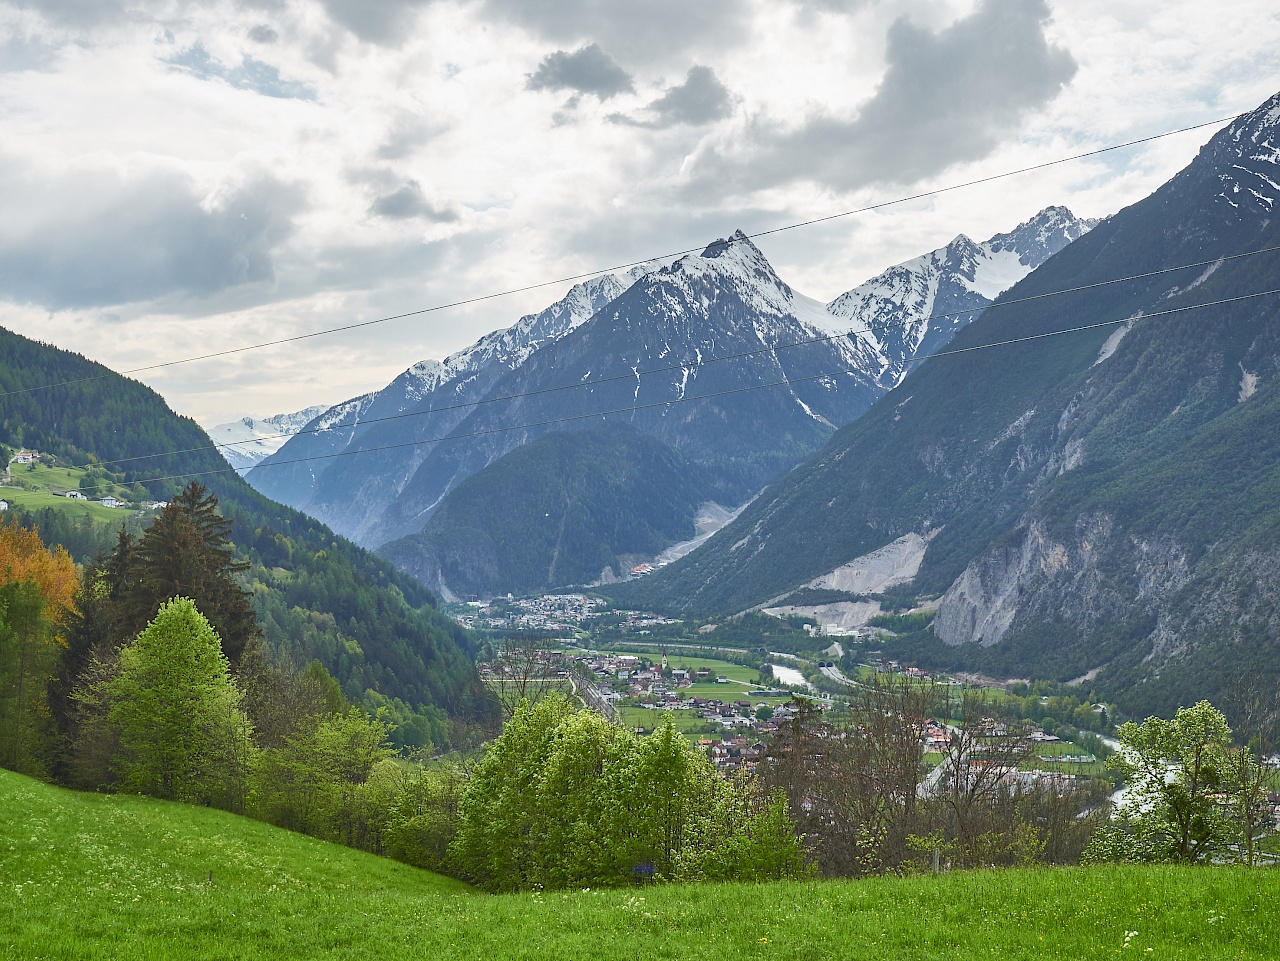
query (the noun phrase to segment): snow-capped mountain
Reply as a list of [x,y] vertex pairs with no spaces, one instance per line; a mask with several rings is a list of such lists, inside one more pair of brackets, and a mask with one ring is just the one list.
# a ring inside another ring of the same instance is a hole
[[235,421],[218,425],[207,432],[230,465],[243,475],[262,460],[279,450],[288,440],[315,418],[329,409],[324,406],[313,406],[297,412],[261,418],[247,416]]
[[538,349],[501,381],[494,400],[469,410],[448,441],[432,447],[396,499],[359,535],[379,544],[416,531],[451,489],[509,451],[549,431],[623,422],[669,445],[704,478],[707,499],[736,506],[822,444],[836,427],[862,414],[882,392],[874,380],[883,362],[875,345],[860,337],[830,336],[801,317],[822,312],[822,305],[798,294],[777,275],[759,250],[741,232],[644,276],[586,323]]
[[[709,500],[736,506],[824,443],[835,429],[861,415],[917,361],[943,344],[995,295],[1089,228],[1063,208],[1050,208],[1019,227],[979,245],[961,237],[947,247],[897,267],[825,305],[794,290],[778,276],[759,249],[741,231],[666,265],[654,264],[579,284],[553,305],[442,360],[416,363],[383,389],[336,406],[248,475],[251,483],[266,494],[311,513],[361,544],[377,546],[414,533],[457,485],[506,453],[549,431],[623,421],[669,445],[702,474]],[[968,313],[959,317],[933,317],[957,303]]]
[[[363,523],[362,513],[376,513],[403,487],[430,447],[419,442],[446,434],[471,411],[466,405],[482,400],[500,378],[523,363],[533,351],[577,328],[645,273],[660,266],[657,262],[594,278],[572,287],[565,297],[540,312],[524,316],[511,327],[494,332],[441,361],[425,360],[413,365],[384,388],[338,404],[294,438],[280,460],[288,464],[269,463],[246,479],[261,492],[285,503],[305,509],[343,533],[354,533]],[[353,473],[334,455],[350,450],[407,442],[418,445],[380,454],[375,471],[366,470],[375,455],[365,454]],[[366,442],[365,435],[372,431],[377,435]]]
[[961,233],[948,245],[891,268],[832,301],[826,308],[830,315],[878,345],[886,361],[879,379],[885,388],[896,387],[911,369],[946,343],[994,299],[1058,251],[1096,225],[1097,221],[1078,219],[1065,207],[1049,207],[1008,233],[999,234],[980,244]]

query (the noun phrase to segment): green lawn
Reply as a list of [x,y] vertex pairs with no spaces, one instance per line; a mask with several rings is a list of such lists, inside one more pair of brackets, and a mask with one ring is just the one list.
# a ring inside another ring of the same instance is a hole
[[[42,465],[12,465],[12,478],[34,488],[30,490],[8,487],[0,488],[0,498],[29,511],[50,507],[75,518],[88,517],[101,521],[116,522],[129,513],[128,509],[105,507],[99,504],[63,497],[65,491],[78,489],[85,470],[81,468],[55,468]],[[113,495],[123,500],[128,499],[129,493],[115,484],[88,492],[86,496],[96,498]],[[4,474],[0,464],[0,478]]]
[[6,500],[11,504],[32,511],[47,507],[51,507],[72,517],[80,517],[87,516],[97,520],[112,522],[118,521],[129,513],[128,509],[118,508],[110,508],[87,501],[78,501],[44,491],[32,491],[13,488],[0,488],[0,499]]
[[[661,725],[669,714],[673,725],[678,732],[688,735],[692,734],[692,738],[712,736],[703,732],[708,723],[691,710],[671,711],[662,711],[639,707],[621,706],[619,712],[622,722],[629,727],[639,727],[650,731]],[[718,733],[727,730],[715,725]]]
[[[705,667],[717,675],[754,684],[759,675],[757,669],[714,658],[690,657],[668,654],[668,665],[673,669],[688,669],[693,671]],[[646,658],[656,663],[661,660],[661,652],[657,650],[632,650],[621,648],[601,648],[602,652],[623,655],[629,655]]]
[[973,872],[931,877],[755,885],[654,886],[628,890],[486,896],[434,875],[218,812],[138,799],[73,794],[0,771],[0,957],[18,959],[136,959],[140,961],[334,959],[393,961],[400,959],[709,959],[889,959],[1001,959],[1088,959],[1132,956],[1191,961],[1279,957],[1280,937],[1275,926],[1280,870],[1113,868]]

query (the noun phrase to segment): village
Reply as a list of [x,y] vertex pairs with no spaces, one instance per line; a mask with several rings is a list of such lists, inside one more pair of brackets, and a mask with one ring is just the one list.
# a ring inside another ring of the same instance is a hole
[[614,622],[611,626],[642,633],[653,627],[681,624],[678,619],[637,611],[611,611],[603,599],[579,593],[547,594],[535,597],[508,597],[484,601],[468,601],[452,615],[457,622],[470,629],[485,629],[503,631],[532,631],[550,636],[567,637],[576,635],[591,621],[607,616]]

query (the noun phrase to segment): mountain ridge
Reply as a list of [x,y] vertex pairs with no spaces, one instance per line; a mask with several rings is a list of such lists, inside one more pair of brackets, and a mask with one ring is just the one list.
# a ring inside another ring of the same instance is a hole
[[[923,302],[898,303],[890,292],[881,292],[874,316],[851,302],[859,287],[843,295],[844,315],[790,287],[740,230],[707,246],[702,252],[575,286],[564,300],[445,359],[417,363],[384,389],[335,406],[249,475],[251,483],[292,502],[368,545],[386,544],[419,531],[458,483],[553,427],[544,423],[569,416],[568,430],[625,420],[671,447],[709,478],[704,499],[732,505],[742,503],[769,481],[820,447],[833,430],[862,414],[896,379],[885,371],[909,367],[926,337],[928,351],[945,342],[968,321],[968,313],[933,331]],[[1067,242],[1089,228],[1063,208],[1051,208],[1010,231],[954,257],[950,274],[925,281],[949,291],[1013,248],[1018,271],[1029,270],[1053,245]],[[365,449],[344,464],[286,464],[272,462]],[[877,320],[919,328],[918,337],[876,338]],[[970,290],[964,308],[974,311],[987,301]],[[628,410],[635,412],[582,418],[582,412]],[[704,362],[724,355],[745,355],[723,365]],[[370,423],[371,418],[404,415],[391,422]]]
[[[616,592],[621,599],[670,611],[729,614],[793,590],[906,534],[937,531],[913,581],[918,592],[940,599],[936,631],[912,642],[914,653],[954,666],[1069,679],[1095,670],[1100,686],[1126,695],[1132,709],[1163,709],[1194,690],[1203,696],[1225,681],[1222,656],[1269,671],[1268,615],[1225,598],[1220,584],[1251,577],[1263,599],[1276,594],[1271,554],[1244,561],[1275,514],[1271,475],[1280,453],[1269,438],[1237,426],[1270,410],[1280,368],[1280,317],[1274,300],[1245,300],[1142,320],[1144,316],[1280,287],[1280,260],[1273,253],[1226,261],[1223,257],[1280,244],[1273,211],[1280,198],[1280,94],[1214,136],[1193,162],[1150,196],[1107,219],[1001,296],[1015,303],[987,312],[955,337],[956,350],[1020,341],[929,360],[865,417],[838,432],[824,451],[771,486],[742,516],[681,562]],[[1182,277],[1157,275],[1033,301],[1025,299],[1206,260]],[[1204,464],[1194,452],[1217,432],[1224,437],[1216,459]],[[1111,326],[1030,341],[1034,337],[1103,322]],[[1234,509],[1215,515],[1211,507],[1229,491]]]

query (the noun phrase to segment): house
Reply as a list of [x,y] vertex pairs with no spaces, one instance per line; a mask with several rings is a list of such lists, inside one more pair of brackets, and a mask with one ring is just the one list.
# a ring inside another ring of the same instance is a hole
[[83,501],[89,499],[83,493],[77,490],[69,490],[64,493],[64,496],[69,499]]
[[164,508],[166,503],[152,500],[142,501],[140,507],[145,510],[158,510]]
[[38,451],[25,449],[21,449],[11,458],[10,463],[27,464],[31,464],[36,463],[39,459],[39,455]]
[[112,496],[108,496],[103,498],[97,502],[104,506],[111,508],[121,508],[126,506],[125,503]]
[[9,505],[6,500],[0,499],[0,511],[6,511],[9,509]]

